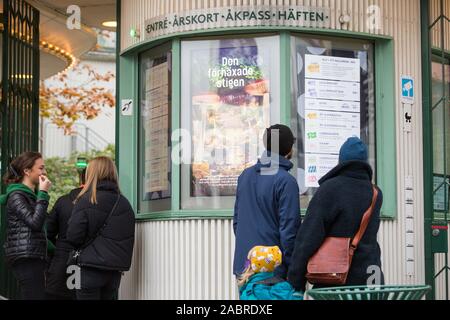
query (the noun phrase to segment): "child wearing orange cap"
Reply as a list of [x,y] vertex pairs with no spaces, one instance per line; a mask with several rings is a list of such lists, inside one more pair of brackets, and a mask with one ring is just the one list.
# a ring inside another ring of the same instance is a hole
[[292,286],[287,282],[283,280],[279,280],[275,277],[274,270],[282,264],[282,253],[278,246],[269,247],[263,246],[256,246],[249,251],[244,271],[238,279],[238,283],[241,300],[303,300],[303,294],[296,292]]

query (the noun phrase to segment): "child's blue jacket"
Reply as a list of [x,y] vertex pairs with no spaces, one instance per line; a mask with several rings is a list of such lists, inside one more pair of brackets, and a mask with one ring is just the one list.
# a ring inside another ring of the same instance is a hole
[[243,300],[303,300],[303,294],[295,291],[293,287],[286,281],[282,282],[272,285],[260,284],[259,282],[270,279],[270,278],[274,277],[274,273],[259,273],[252,276],[248,281],[240,290],[240,299]]

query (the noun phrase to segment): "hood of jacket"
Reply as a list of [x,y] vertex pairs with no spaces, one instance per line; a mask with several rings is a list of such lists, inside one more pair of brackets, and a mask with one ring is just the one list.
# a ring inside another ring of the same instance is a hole
[[7,186],[6,194],[0,195],[0,205],[6,205],[8,198],[10,194],[16,191],[21,191],[29,195],[35,200],[40,197],[45,198],[46,198],[43,193],[42,191],[35,192],[32,190],[27,186],[21,183],[14,183],[16,184],[11,184]]
[[293,163],[289,160],[286,158],[274,153],[270,154],[272,153],[265,151],[261,157],[258,161],[255,168],[257,172],[261,172],[264,171],[269,172],[273,170],[276,172],[279,168],[283,168],[287,171],[291,170],[293,167]]

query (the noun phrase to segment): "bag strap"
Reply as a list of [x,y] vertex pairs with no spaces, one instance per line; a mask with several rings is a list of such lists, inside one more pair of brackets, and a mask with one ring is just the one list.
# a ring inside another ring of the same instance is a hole
[[99,236],[106,226],[110,218],[117,207],[118,204],[120,199],[120,193],[119,193],[116,201],[112,209],[104,221],[103,225],[102,226],[96,233],[93,237],[89,239],[89,241],[79,250],[87,248],[95,239]]
[[351,244],[351,248],[354,252],[355,251],[367,228],[370,221],[370,219],[374,209],[378,195],[378,191],[376,187],[374,185],[372,186],[373,192],[372,203],[365,213],[364,213],[360,227],[357,233],[353,239]]

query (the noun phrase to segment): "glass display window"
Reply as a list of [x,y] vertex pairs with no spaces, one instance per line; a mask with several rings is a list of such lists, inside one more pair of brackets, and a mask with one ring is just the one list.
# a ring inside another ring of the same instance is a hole
[[140,212],[150,212],[171,210],[171,103],[172,90],[171,85],[171,55],[170,46],[162,46],[141,54],[140,59],[140,107],[139,111],[140,119],[139,142],[140,146],[139,179],[140,177],[139,208]]
[[181,48],[182,75],[181,80],[181,112],[182,128],[190,133],[190,164],[182,164],[181,177],[181,209],[216,209],[233,208],[238,176],[248,167],[254,165],[264,150],[262,138],[266,128],[280,120],[280,69],[279,36],[254,37],[190,40],[182,41]]
[[297,143],[294,150],[297,172],[295,172],[300,190],[301,208],[305,210],[319,186],[319,180],[338,164],[340,147],[350,137],[355,136],[362,139],[369,147],[369,161],[374,171],[374,178],[376,173],[375,122],[375,103],[374,80],[373,47],[372,43],[367,41],[321,38],[300,35],[291,37],[292,83],[292,109],[291,126],[297,138]]

